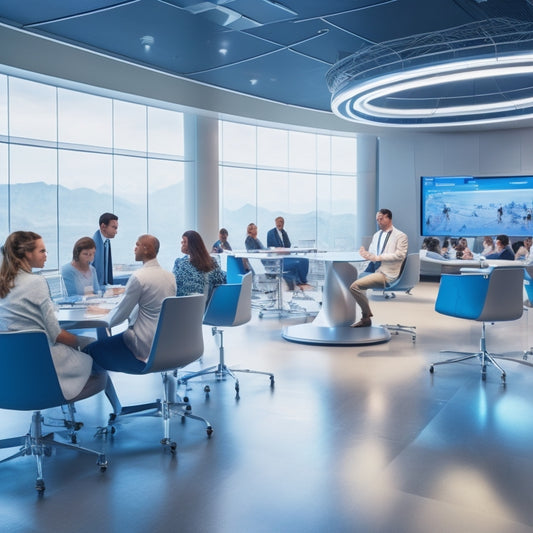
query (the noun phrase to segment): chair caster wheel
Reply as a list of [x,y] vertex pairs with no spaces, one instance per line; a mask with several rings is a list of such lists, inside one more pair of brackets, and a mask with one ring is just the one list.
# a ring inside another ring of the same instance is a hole
[[186,403],[188,403],[189,402],[189,398],[186,396],[183,397],[183,402]]
[[176,454],[177,446],[176,442],[171,442],[169,446],[170,446],[170,451],[172,455],[174,455]]
[[45,486],[44,481],[43,479],[39,479],[37,480],[36,481],[36,485],[35,487],[38,493],[41,495],[43,494],[45,490]]
[[209,385],[206,385],[204,388],[204,392],[207,393],[211,392]]
[[434,367],[432,364],[429,369],[429,371],[432,375],[434,372]]
[[213,432],[213,429],[210,425],[208,428],[207,426],[206,432],[208,437],[210,437],[211,436]]

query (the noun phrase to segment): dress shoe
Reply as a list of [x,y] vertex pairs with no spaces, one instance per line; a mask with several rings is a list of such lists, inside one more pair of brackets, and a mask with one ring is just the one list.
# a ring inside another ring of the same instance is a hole
[[354,328],[363,327],[370,327],[372,323],[370,317],[362,317],[358,322],[355,322],[350,326]]

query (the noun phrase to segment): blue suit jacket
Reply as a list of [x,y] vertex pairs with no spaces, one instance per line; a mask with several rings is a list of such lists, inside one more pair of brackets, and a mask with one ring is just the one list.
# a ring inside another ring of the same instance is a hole
[[[95,257],[93,263],[92,263],[96,270],[98,281],[101,287],[105,286],[104,285],[104,244],[101,237],[100,230],[97,230],[93,236],[93,240],[95,241],[96,247]],[[113,284],[112,262],[111,257],[111,247],[109,247],[110,259],[110,265],[108,275],[108,284]]]
[[284,229],[282,230],[283,242],[280,238],[277,228],[272,228],[274,229],[269,230],[267,234],[267,247],[282,247],[289,248],[291,247],[291,243],[287,233]]

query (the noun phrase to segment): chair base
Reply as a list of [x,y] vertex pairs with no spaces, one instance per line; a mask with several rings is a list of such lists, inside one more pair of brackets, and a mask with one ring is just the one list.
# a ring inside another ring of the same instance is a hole
[[43,417],[40,411],[35,411],[32,416],[32,420],[29,433],[23,436],[0,440],[0,448],[4,449],[17,446],[21,446],[18,452],[0,461],[2,463],[26,455],[32,455],[36,457],[37,467],[36,489],[40,495],[44,493],[45,487],[43,473],[42,460],[43,456],[50,456],[53,448],[63,448],[73,450],[80,453],[93,455],[97,456],[97,465],[102,473],[107,469],[107,462],[106,457],[103,453],[74,444],[59,441],[54,439],[54,433],[42,434]]
[[[177,446],[176,442],[171,439],[170,432],[170,418],[173,416],[181,416],[182,422],[187,418],[193,419],[201,422],[205,425],[207,436],[210,437],[213,432],[213,428],[208,420],[192,413],[192,408],[187,397],[181,399],[176,392],[176,384],[175,377],[178,373],[173,371],[174,376],[170,378],[167,372],[161,373],[162,377],[164,389],[164,400],[157,399],[153,402],[128,406],[122,406],[119,401],[116,393],[106,388],[106,393],[114,408],[114,412],[109,415],[107,427],[99,428],[97,434],[102,435],[113,434],[117,431],[115,425],[119,417],[141,412],[154,410],[160,414],[163,418],[164,434],[160,442],[164,446],[168,446],[172,454],[176,453]],[[114,398],[111,400],[110,394]]]
[[392,331],[395,335],[399,335],[399,333],[406,333],[411,335],[411,339],[414,344],[416,341],[416,326],[410,326],[398,324],[385,324],[381,326],[387,328],[391,333]]
[[458,357],[434,363],[430,367],[429,372],[434,374],[434,367],[438,365],[448,364],[467,360],[475,358],[479,359],[481,367],[481,376],[484,381],[486,378],[487,364],[492,364],[500,371],[502,383],[505,384],[506,378],[505,370],[497,363],[496,358],[500,356],[496,354],[492,354],[485,350],[473,353],[465,352],[461,352],[450,350],[443,350],[439,353],[454,353],[460,355]]
[[387,289],[383,290],[383,295],[385,299],[392,299],[396,298],[396,296],[395,292],[403,292],[407,294],[411,295],[411,291],[413,287],[412,287],[408,289]]
[[[266,375],[270,377],[270,384],[273,389],[275,381],[274,374],[268,372],[248,369],[240,369],[230,368],[224,364],[219,363],[206,369],[183,376],[178,378],[178,385],[182,384],[186,385],[189,380],[200,376],[213,374],[218,381],[224,380],[229,375],[235,382],[236,397],[239,398],[240,385],[239,380],[235,374],[236,372]],[[209,395],[210,389],[207,384],[204,388],[204,392]]]

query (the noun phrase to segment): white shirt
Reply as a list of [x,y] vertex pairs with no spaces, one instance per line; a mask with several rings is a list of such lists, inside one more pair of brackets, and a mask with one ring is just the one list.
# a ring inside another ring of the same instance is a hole
[[110,314],[109,319],[111,328],[129,318],[129,328],[124,334],[124,341],[129,350],[141,361],[147,361],[156,329],[162,302],[164,298],[176,295],[176,284],[174,275],[161,267],[155,258],[144,263],[143,267],[133,273],[128,281],[123,299]]

